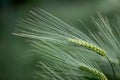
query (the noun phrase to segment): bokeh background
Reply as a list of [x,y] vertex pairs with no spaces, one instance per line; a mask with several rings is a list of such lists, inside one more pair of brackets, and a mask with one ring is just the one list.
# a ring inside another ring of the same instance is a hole
[[19,27],[16,26],[17,22],[17,19],[20,18],[25,18],[28,12],[34,8],[40,7],[40,8],[45,10],[49,12],[63,20],[76,25],[76,26],[80,26],[79,24],[80,22],[78,21],[83,20],[94,32],[95,30],[90,23],[90,16],[95,16],[97,12],[101,12],[106,16],[112,20],[114,20],[114,19],[116,15],[119,16],[120,12],[120,0],[0,0],[0,80],[35,80],[34,77],[34,72],[36,69],[35,65],[37,60],[37,57],[35,56],[27,56],[27,54],[29,54],[27,50],[31,49],[30,48],[28,44],[23,38],[12,35],[13,32],[15,32],[15,29]]

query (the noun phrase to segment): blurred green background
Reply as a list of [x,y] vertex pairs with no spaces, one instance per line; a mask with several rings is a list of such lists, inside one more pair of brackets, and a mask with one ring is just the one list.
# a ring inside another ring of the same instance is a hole
[[27,14],[28,12],[34,8],[39,7],[49,12],[63,20],[68,22],[71,23],[71,22],[76,25],[79,26],[79,20],[83,20],[88,26],[89,27],[94,30],[92,26],[90,24],[90,16],[95,16],[97,12],[102,11],[103,14],[107,16],[111,19],[114,19],[114,16],[120,14],[120,0],[0,0],[0,80],[34,80],[34,71],[36,70],[35,66],[37,59],[37,57],[35,56],[25,56],[29,54],[27,50],[31,49],[30,48],[23,38],[12,35],[13,32],[15,32],[15,29],[19,27],[16,26],[17,22],[15,21],[19,18],[24,18]]

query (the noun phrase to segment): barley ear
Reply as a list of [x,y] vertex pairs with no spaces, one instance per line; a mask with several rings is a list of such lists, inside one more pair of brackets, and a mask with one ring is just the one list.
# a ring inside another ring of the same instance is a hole
[[96,69],[85,65],[81,65],[79,68],[81,70],[91,74],[101,80],[108,80],[106,76],[101,72]]
[[89,43],[82,40],[75,39],[69,38],[68,41],[74,43],[85,47],[97,53],[102,56],[107,57],[107,55],[105,51],[100,48]]

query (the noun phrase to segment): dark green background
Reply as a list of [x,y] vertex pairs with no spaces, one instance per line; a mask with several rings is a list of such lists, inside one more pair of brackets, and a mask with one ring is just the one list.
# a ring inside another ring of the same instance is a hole
[[89,17],[91,16],[95,16],[97,11],[102,11],[103,14],[107,16],[111,19],[114,18],[115,15],[119,15],[120,9],[120,1],[118,0],[0,0],[0,80],[33,80],[34,72],[36,70],[35,66],[37,59],[38,58],[34,55],[30,56],[27,50],[29,50],[30,49],[28,44],[23,38],[12,35],[13,32],[15,32],[15,29],[19,27],[16,26],[17,22],[15,21],[19,18],[24,18],[27,14],[28,12],[34,8],[39,7],[53,14],[61,19],[65,21],[69,21],[73,23],[78,26],[79,26],[79,21],[80,19],[84,21],[88,26],[89,27],[94,30],[94,28],[89,24],[90,20]]

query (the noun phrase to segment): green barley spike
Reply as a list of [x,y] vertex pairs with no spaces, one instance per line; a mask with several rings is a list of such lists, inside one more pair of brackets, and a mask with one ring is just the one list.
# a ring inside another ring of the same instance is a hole
[[82,46],[86,47],[91,50],[96,52],[97,53],[102,56],[107,57],[107,55],[105,51],[100,48],[89,43],[81,40],[69,38],[68,41],[73,43],[78,44]]
[[82,65],[78,68],[81,70],[89,73],[93,75],[94,77],[95,75],[98,79],[103,80],[108,80],[106,76],[101,72],[94,68],[88,66]]

